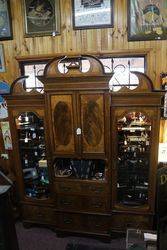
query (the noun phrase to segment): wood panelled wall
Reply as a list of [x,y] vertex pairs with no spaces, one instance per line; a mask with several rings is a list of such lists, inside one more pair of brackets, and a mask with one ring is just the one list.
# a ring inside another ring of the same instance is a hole
[[13,31],[13,40],[1,41],[4,47],[6,66],[6,72],[0,74],[0,80],[5,80],[10,83],[17,77],[20,75],[18,66],[15,57],[20,56],[26,56],[62,53],[62,54],[73,53],[79,53],[77,54],[85,53],[89,54],[94,52],[101,53],[105,52],[110,53],[124,50],[128,53],[130,51],[144,51],[145,49],[149,50],[147,62],[147,73],[153,81],[156,88],[158,88],[160,83],[160,74],[162,71],[167,72],[167,41],[155,41],[127,42],[127,0],[115,0],[114,9],[114,28],[99,29],[79,30],[74,31],[72,25],[72,7],[71,0],[60,0],[61,14],[61,34],[55,37],[49,36],[24,38],[24,21],[22,4],[22,0],[10,0],[11,4]]

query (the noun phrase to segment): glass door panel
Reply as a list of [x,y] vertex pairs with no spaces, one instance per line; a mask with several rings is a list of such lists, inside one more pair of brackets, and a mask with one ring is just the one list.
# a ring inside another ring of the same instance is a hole
[[36,114],[32,112],[24,112],[19,115],[15,120],[18,133],[19,145],[20,157],[22,166],[24,182],[25,194],[27,197],[31,197],[41,199],[47,198],[49,196],[49,192],[48,183],[49,185],[47,164],[45,152],[44,124],[43,118],[40,117]]
[[151,127],[151,123],[149,119],[143,113],[139,112],[131,112],[117,120],[118,145],[117,146],[118,151],[117,166],[117,202],[129,206],[137,206],[144,205],[148,203],[148,189],[149,169],[150,161],[149,163],[150,155],[150,147]]

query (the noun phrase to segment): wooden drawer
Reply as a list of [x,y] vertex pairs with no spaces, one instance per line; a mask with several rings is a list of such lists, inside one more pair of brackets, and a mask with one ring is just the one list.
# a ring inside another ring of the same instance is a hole
[[55,224],[55,220],[54,211],[52,208],[45,207],[43,206],[27,205],[23,205],[22,210],[22,214],[23,220],[29,221],[33,221],[38,222],[42,224],[42,223]]
[[151,229],[152,227],[152,218],[149,216],[139,215],[125,214],[123,215],[120,214],[116,215],[112,215],[111,220],[111,227],[115,229],[117,229],[121,231],[125,231],[128,227],[134,228],[145,229]]
[[56,199],[56,207],[57,209],[74,211],[95,212],[107,212],[108,210],[108,205],[107,198],[97,197],[78,196],[71,195],[58,195]]
[[108,193],[107,184],[108,183],[82,183],[81,185],[81,189],[84,194],[92,196],[93,195],[99,196],[103,196],[104,194]]
[[82,206],[81,205],[81,199],[79,197],[72,195],[74,196],[66,195],[58,195],[56,199],[56,207],[57,209],[68,210],[76,210],[74,211],[80,210]]
[[106,197],[102,198],[103,197],[84,197],[82,201],[82,208],[84,211],[101,212],[106,212],[110,209],[108,209],[109,203]]
[[108,235],[110,231],[109,221],[110,221],[108,216],[90,215],[85,214],[67,213],[57,212],[56,215],[56,220],[57,224],[56,225],[57,229],[60,229],[66,231],[80,232],[92,233],[103,234]]
[[62,181],[64,182],[58,181],[56,182],[55,183],[55,192],[59,194],[59,193],[64,194],[68,194],[66,193],[73,194],[78,194],[90,196],[94,195],[99,196],[103,196],[108,193],[108,187],[107,183],[99,183],[81,182],[83,181],[78,182]]
[[63,230],[76,231],[82,231],[83,229],[82,223],[81,222],[81,218],[80,214],[67,213],[57,212],[56,213],[56,228]]
[[56,182],[55,185],[55,189],[56,193],[65,194],[69,193],[70,194],[79,194],[81,192],[80,185],[79,183],[64,181],[62,182]]
[[83,217],[83,218],[86,223],[85,225],[86,229],[90,232],[93,232],[101,234],[109,234],[110,230],[110,217],[105,216],[93,215],[89,215],[85,217]]

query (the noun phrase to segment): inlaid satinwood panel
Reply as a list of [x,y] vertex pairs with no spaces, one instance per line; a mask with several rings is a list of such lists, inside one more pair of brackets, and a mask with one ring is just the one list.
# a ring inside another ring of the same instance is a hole
[[51,104],[52,122],[53,136],[54,152],[57,153],[70,154],[75,152],[74,139],[74,132],[73,134],[74,127],[74,123],[73,116],[74,118],[73,109],[73,102],[72,95],[68,94],[66,95],[60,94],[62,95],[57,95],[51,96]]
[[82,152],[85,153],[104,153],[104,103],[103,94],[83,94],[81,95],[80,96],[81,116],[82,137]]

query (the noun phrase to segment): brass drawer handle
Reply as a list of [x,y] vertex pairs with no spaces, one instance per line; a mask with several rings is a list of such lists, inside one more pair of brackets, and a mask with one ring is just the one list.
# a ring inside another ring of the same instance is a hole
[[42,218],[44,215],[42,213],[38,213],[37,216],[37,217]]
[[61,190],[66,192],[71,190],[71,187],[60,187]]
[[63,205],[72,205],[72,201],[60,200],[60,203]]
[[72,219],[64,218],[64,223],[67,224],[72,224]]
[[94,224],[96,225],[94,226],[99,228],[101,225],[99,224]]
[[103,190],[103,188],[100,188],[90,187],[90,190],[96,193],[101,193]]
[[100,203],[92,203],[92,206],[96,208],[101,208],[103,204],[104,203],[98,202]]

